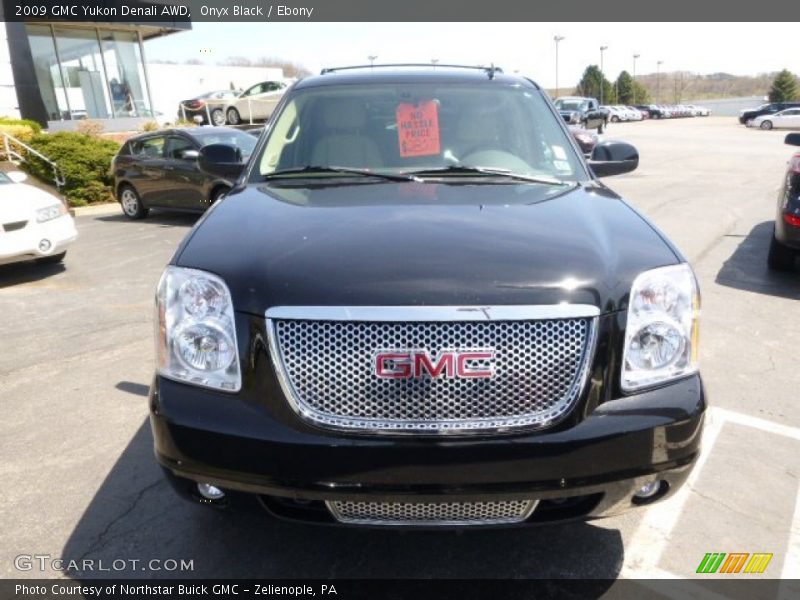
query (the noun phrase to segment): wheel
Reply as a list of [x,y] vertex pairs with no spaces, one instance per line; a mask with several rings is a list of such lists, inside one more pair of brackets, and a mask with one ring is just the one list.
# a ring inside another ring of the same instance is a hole
[[66,251],[60,253],[44,257],[37,259],[37,262],[41,264],[56,264],[61,263],[64,259],[66,255]]
[[760,125],[760,128],[764,130],[771,130],[773,126],[772,122],[768,120],[764,120]]
[[211,119],[213,124],[217,126],[223,126],[226,124],[226,120],[224,112],[220,107],[211,111]]
[[131,219],[140,219],[146,217],[150,209],[145,208],[142,204],[138,194],[134,188],[128,185],[125,185],[120,188],[120,203],[124,214]]
[[213,204],[224,196],[229,190],[229,188],[222,186],[213,190],[210,197],[209,204]]
[[227,112],[227,120],[228,124],[237,125],[241,122],[241,118],[239,113],[236,108],[229,108]]
[[619,117],[615,116],[612,116],[610,120],[614,123],[619,122]]
[[785,246],[778,241],[773,233],[770,244],[767,261],[769,269],[777,271],[791,271],[794,267],[797,254],[791,249]]

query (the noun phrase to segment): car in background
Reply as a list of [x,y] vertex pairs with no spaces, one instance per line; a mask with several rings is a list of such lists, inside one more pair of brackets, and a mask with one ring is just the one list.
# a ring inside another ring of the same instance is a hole
[[771,115],[790,108],[796,108],[800,107],[800,102],[775,102],[762,105],[760,107],[753,109],[745,109],[740,111],[739,122],[746,125],[748,121],[749,121],[763,115]]
[[223,178],[211,177],[199,169],[197,159],[201,148],[210,144],[223,144],[235,148],[242,160],[246,160],[255,148],[257,138],[245,132],[226,127],[192,128],[171,129],[135,136],[125,142],[113,160],[111,168],[114,178],[114,190],[124,214],[131,219],[145,218],[151,208],[182,211],[202,212],[223,196],[232,186],[232,181]]
[[647,112],[649,119],[654,119],[663,118],[663,114],[661,110],[655,105],[635,105],[635,109],[636,108],[643,112]]
[[649,117],[649,113],[645,113],[636,107],[627,105],[623,105],[622,108],[628,111],[631,115],[629,120],[640,121],[647,117]]
[[607,105],[603,107],[609,111],[609,120],[612,122],[630,121],[637,120],[641,120],[641,115],[639,111],[635,111],[621,105]]
[[795,108],[791,108],[769,115],[763,115],[747,121],[747,127],[759,128],[765,130],[778,129],[782,128],[787,129],[796,129],[800,130],[800,107]]
[[286,92],[287,83],[279,81],[264,81],[250,87],[233,99],[229,100],[226,104],[224,111],[227,124],[236,125],[246,121],[265,120],[269,119],[272,113]]
[[693,113],[693,116],[705,117],[710,116],[711,112],[708,108],[702,106],[694,105],[687,105],[688,109]]
[[565,122],[571,125],[580,125],[587,129],[596,129],[598,133],[602,133],[605,126],[608,120],[608,116],[606,112],[601,110],[596,99],[587,97],[561,97],[556,99],[554,103]]
[[238,96],[239,92],[232,90],[218,90],[204,93],[187,100],[182,100],[179,104],[177,114],[179,119],[189,121],[195,122],[199,124],[211,124],[219,126],[225,125],[225,114],[224,110],[227,103]]
[[585,157],[590,157],[599,139],[598,135],[594,131],[586,129],[577,125],[567,125],[573,137],[579,146]]
[[14,171],[8,173],[0,172],[0,265],[23,261],[34,260],[40,263],[59,263],[65,258],[67,246],[73,242],[78,235],[73,218],[68,213],[65,203],[57,197],[37,187],[23,183],[28,178],[23,172]]
[[[800,151],[789,160],[786,176],[778,198],[776,216],[773,235],[770,242],[767,261],[769,269],[780,271],[789,271],[793,270],[800,255]],[[800,146],[800,133],[789,133],[785,139],[785,143],[794,146]]]

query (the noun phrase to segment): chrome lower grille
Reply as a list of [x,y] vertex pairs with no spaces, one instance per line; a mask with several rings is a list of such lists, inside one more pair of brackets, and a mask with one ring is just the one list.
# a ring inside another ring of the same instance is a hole
[[325,502],[329,510],[336,520],[343,523],[382,525],[476,525],[518,523],[528,518],[538,503],[533,500],[516,500],[510,501],[466,502],[384,502],[338,501]]
[[[580,311],[567,305],[554,312],[561,318],[482,319],[488,308],[471,313],[454,312],[449,319],[433,320],[425,313],[425,319],[413,320],[422,313],[412,311],[404,322],[388,308],[369,311],[366,319],[354,309],[343,309],[339,318],[322,319],[326,311],[309,310],[310,319],[300,318],[303,309],[278,310],[278,316],[267,315],[272,357],[289,401],[300,415],[322,426],[360,431],[450,433],[548,427],[566,415],[574,405],[585,383],[594,344],[595,307]],[[424,375],[405,379],[380,378],[375,372],[376,353],[417,348],[435,357],[442,351],[457,349],[491,349],[493,374],[487,378]],[[582,314],[569,318],[570,308]],[[504,307],[509,317],[514,307]]]

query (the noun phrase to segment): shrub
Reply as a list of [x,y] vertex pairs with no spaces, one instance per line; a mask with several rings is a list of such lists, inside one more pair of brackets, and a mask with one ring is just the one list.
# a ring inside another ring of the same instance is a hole
[[76,126],[76,132],[93,137],[99,137],[104,132],[105,128],[102,122],[94,120],[80,120]]
[[139,131],[144,132],[149,132],[156,131],[160,128],[159,124],[155,121],[146,121],[139,127]]
[[[111,160],[119,149],[119,143],[75,132],[60,132],[51,134],[38,134],[32,138],[29,145],[58,164],[66,182],[62,190],[71,205],[76,206],[113,200],[113,177],[110,171]],[[32,174],[45,181],[52,181],[52,167],[34,156],[30,156],[24,167]]]
[[26,127],[30,129],[37,134],[41,132],[41,125],[37,122],[32,120],[26,119],[18,119],[10,117],[0,116],[0,126],[9,125],[17,125]]

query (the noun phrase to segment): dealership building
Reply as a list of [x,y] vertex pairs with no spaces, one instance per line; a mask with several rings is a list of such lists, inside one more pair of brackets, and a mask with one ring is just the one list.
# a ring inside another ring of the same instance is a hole
[[88,118],[104,120],[107,130],[124,129],[134,122],[153,116],[153,94],[145,54],[146,40],[190,29],[189,22],[126,23],[120,24],[92,22],[78,23],[31,21],[27,22],[0,22],[0,116],[15,116],[34,120],[53,129],[69,129],[77,121]]

